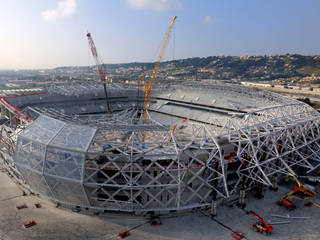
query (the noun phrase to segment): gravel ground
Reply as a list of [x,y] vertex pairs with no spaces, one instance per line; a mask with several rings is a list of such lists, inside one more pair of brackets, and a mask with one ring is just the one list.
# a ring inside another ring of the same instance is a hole
[[[55,239],[98,240],[117,239],[118,233],[146,221],[144,217],[125,214],[105,213],[98,216],[82,212],[78,213],[73,212],[68,209],[56,208],[55,204],[34,195],[22,196],[22,192],[12,180],[4,172],[0,172],[0,239],[6,240],[41,239],[51,240]],[[260,239],[291,240],[320,240],[320,208],[314,207],[305,207],[302,200],[296,200],[297,210],[291,211],[277,205],[280,195],[288,191],[289,187],[280,186],[279,191],[275,192],[265,189],[264,193],[265,197],[261,200],[257,200],[250,194],[247,199],[247,209],[255,211],[266,220],[276,222],[288,220],[284,219],[271,217],[272,214],[311,217],[307,219],[292,219],[290,224],[274,226],[274,230],[271,236],[265,236],[259,233],[252,231],[251,226],[256,220],[252,215],[248,215],[239,208],[219,205],[217,219],[229,227],[244,233],[247,239],[252,240]],[[136,239],[163,240],[175,239],[192,240],[231,240],[231,232],[199,212],[191,212],[161,217],[163,225],[153,226],[146,224],[132,231],[130,236],[125,239],[132,240]],[[25,230],[23,224],[34,219],[38,224]],[[17,211],[16,206],[27,203],[28,208]],[[33,206],[38,202],[43,206],[38,209]]]

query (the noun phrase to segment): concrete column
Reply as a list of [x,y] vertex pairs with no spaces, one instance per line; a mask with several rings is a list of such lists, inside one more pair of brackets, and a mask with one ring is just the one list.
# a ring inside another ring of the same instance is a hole
[[271,190],[276,191],[278,191],[278,177],[276,173],[274,176],[273,174],[272,181],[272,185]]
[[212,194],[211,211],[211,217],[215,217],[217,214],[217,193],[215,189],[219,188],[218,187],[218,183],[217,174],[219,166],[218,167],[218,163],[215,158],[214,161],[214,167],[215,171],[213,175],[215,179],[213,182]]
[[10,112],[9,112],[10,126],[13,127],[14,125],[14,117],[12,113]]
[[242,188],[239,193],[238,205],[238,207],[243,208],[246,206],[245,200],[246,192],[245,194],[245,190],[246,189]]
[[1,112],[0,117],[2,119],[6,118],[5,117],[5,112],[6,110],[4,106],[2,105],[0,105]]
[[263,184],[262,183],[258,183],[257,190],[255,197],[258,199],[260,199],[264,198],[264,195],[262,194],[263,188]]
[[217,214],[217,200],[212,200],[211,205],[211,217],[215,217]]

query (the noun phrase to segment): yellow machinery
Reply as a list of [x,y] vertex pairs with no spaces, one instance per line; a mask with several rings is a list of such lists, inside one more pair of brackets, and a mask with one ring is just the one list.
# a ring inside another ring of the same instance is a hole
[[294,198],[307,199],[316,197],[316,192],[308,186],[304,185],[300,182],[292,171],[288,169],[290,174],[293,178],[294,180],[297,184],[298,185],[294,187],[294,189],[288,192],[280,197],[280,204],[285,206],[289,208],[290,209],[294,209],[295,207],[295,205],[293,201],[290,201]]
[[171,35],[172,30],[177,16],[174,16],[171,22],[168,30],[165,36],[165,38],[160,51],[158,58],[156,63],[149,83],[146,82],[144,78],[142,78],[143,83],[144,81],[144,86],[143,90],[145,91],[144,103],[143,114],[144,123],[148,122],[147,121],[147,113],[149,109],[150,99],[150,93],[151,91],[160,67],[160,64],[163,58],[163,56],[167,47],[169,39]]

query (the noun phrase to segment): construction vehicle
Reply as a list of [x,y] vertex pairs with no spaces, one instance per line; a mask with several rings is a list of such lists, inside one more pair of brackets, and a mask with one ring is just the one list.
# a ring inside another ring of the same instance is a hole
[[259,220],[258,221],[252,225],[253,230],[261,233],[266,235],[270,235],[272,233],[273,229],[274,228],[267,223],[256,213],[250,210],[249,213],[250,213]]
[[119,233],[118,232],[118,237],[119,239],[123,239],[129,237],[131,235],[131,231],[135,230],[135,229],[139,228],[149,222],[150,221],[146,221],[131,228],[126,230]]
[[166,49],[168,44],[169,39],[171,35],[172,30],[176,19],[177,19],[177,16],[174,16],[171,22],[168,30],[165,36],[165,38],[160,51],[158,58],[152,73],[149,83],[148,84],[144,78],[143,77],[144,86],[143,90],[145,91],[144,101],[143,114],[144,123],[148,122],[147,121],[147,113],[149,109],[150,97],[150,93],[151,91],[157,75],[160,68],[160,64],[162,60]]
[[159,216],[157,215],[151,214],[150,219],[150,225],[153,226],[158,226],[162,224]]
[[245,235],[243,233],[236,231],[232,231],[231,236],[233,239],[237,240],[241,240],[245,238]]
[[94,58],[96,66],[97,66],[100,78],[100,81],[103,83],[105,96],[106,97],[107,109],[110,114],[111,112],[111,110],[108,96],[106,84],[106,70],[104,65],[101,59],[98,54],[96,47],[93,40],[91,36],[91,33],[87,33],[86,37],[87,36],[91,51],[92,54]]
[[291,175],[295,182],[296,182],[297,186],[294,187],[294,189],[288,192],[280,197],[280,205],[286,206],[289,210],[292,210],[296,208],[295,203],[291,200],[294,198],[296,198],[308,200],[311,198],[315,198],[316,197],[316,193],[312,188],[311,186],[302,184],[291,170],[289,170],[290,175]]

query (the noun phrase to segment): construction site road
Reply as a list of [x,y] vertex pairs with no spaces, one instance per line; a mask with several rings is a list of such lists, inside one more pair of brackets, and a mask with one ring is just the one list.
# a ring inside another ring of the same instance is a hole
[[[231,240],[231,230],[220,225],[209,217],[197,211],[172,215],[165,215],[161,217],[162,226],[152,226],[148,223],[144,224],[146,217],[120,213],[102,213],[96,217],[86,209],[78,213],[64,208],[57,208],[54,203],[33,195],[24,196],[22,191],[5,172],[0,172],[0,239],[5,240],[43,239],[50,240],[60,239],[91,240],[97,240],[118,239],[119,233],[129,229],[133,229],[125,239],[132,240],[144,239],[153,240],[171,240],[175,239],[192,240]],[[236,207],[221,206],[219,203],[217,220],[235,231],[243,233],[247,239],[252,240],[260,239],[281,240],[320,240],[320,208],[313,207],[305,207],[302,200],[296,200],[297,209],[291,212],[275,203],[279,200],[280,195],[288,191],[289,187],[280,186],[278,192],[273,192],[265,188],[264,199],[258,200],[249,194],[246,208],[256,212],[267,221],[276,222],[280,220],[271,216],[275,214],[284,216],[309,217],[304,219],[290,219],[290,224],[282,225],[275,225],[271,236],[265,236],[259,233],[252,231],[251,226],[257,220]],[[26,229],[23,225],[34,220],[36,224]],[[23,204],[27,204],[27,208],[16,209]],[[41,207],[36,209],[35,203],[40,203]],[[138,228],[133,228],[141,224]]]

